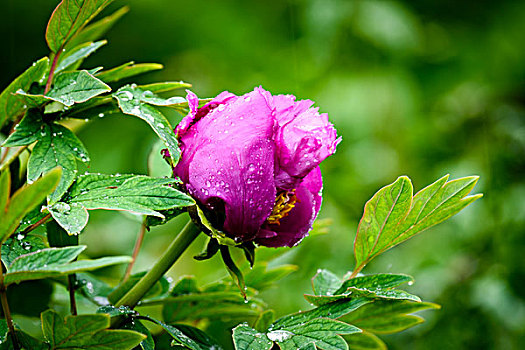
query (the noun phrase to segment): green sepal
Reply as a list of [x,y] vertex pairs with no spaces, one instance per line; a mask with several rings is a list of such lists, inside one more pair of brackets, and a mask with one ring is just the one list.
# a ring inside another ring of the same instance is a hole
[[209,259],[213,257],[219,251],[220,245],[217,240],[213,238],[209,238],[208,242],[204,251],[194,257],[194,259],[198,260],[200,261]]

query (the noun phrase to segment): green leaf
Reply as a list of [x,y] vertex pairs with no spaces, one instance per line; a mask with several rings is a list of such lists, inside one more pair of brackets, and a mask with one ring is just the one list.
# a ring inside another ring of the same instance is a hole
[[55,74],[56,74],[73,66],[73,69],[77,68],[83,60],[108,42],[105,39],[97,42],[89,42],[81,44],[71,49],[67,50],[61,54],[60,59],[55,70]]
[[65,319],[53,310],[48,310],[41,314],[43,334],[52,349],[112,349],[131,350],[147,337],[139,332],[127,330],[108,330],[110,323],[110,316],[103,314],[68,316]]
[[178,324],[174,324],[170,325],[166,324],[148,316],[139,316],[138,318],[150,321],[161,326],[173,339],[172,346],[176,345],[193,350],[209,350],[211,349],[222,350],[222,348],[215,340],[199,329],[188,325]]
[[66,50],[70,47],[74,47],[83,43],[87,42],[91,42],[100,39],[119,19],[129,11],[129,6],[124,6],[110,15],[102,19],[87,26],[79,32],[76,36],[72,38],[66,46]]
[[2,262],[8,267],[12,262],[15,259],[22,255],[42,249],[46,247],[43,237],[30,231],[27,235],[20,233],[14,235],[3,243],[1,248],[2,258]]
[[62,118],[70,118],[88,120],[96,117],[101,118],[114,114],[120,114],[121,112],[119,108],[117,103],[111,97],[103,96],[99,96],[91,99],[83,103],[74,105],[68,110],[62,112]]
[[107,175],[88,174],[79,177],[70,192],[70,203],[80,203],[88,209],[128,210],[140,214],[162,216],[157,210],[165,210],[177,207],[186,207],[194,204],[194,200],[190,197],[176,189],[170,186],[175,181],[172,179],[160,178],[154,178],[138,175],[125,175],[117,176]]
[[340,287],[342,283],[341,279],[331,272],[327,270],[320,269],[312,279],[312,287],[315,295],[328,295],[341,294],[336,292]]
[[58,166],[62,167],[62,178],[56,190],[50,197],[50,204],[59,200],[73,182],[76,176],[77,168],[76,159],[86,162],[90,161],[87,150],[77,136],[68,129],[58,124],[52,124],[44,124],[38,137],[39,141],[34,147],[28,162],[28,172],[27,174],[28,182],[33,182],[42,174]]
[[44,76],[49,64],[49,59],[46,56],[35,63],[13,81],[0,95],[0,128],[7,119],[12,119],[23,112],[25,109],[23,100],[18,96],[14,95],[15,92],[19,90],[29,90],[33,82],[39,82]]
[[96,76],[103,81],[107,83],[116,82],[122,79],[141,74],[151,71],[155,70],[159,70],[163,68],[163,65],[155,63],[144,63],[136,64],[132,61],[131,61],[109,70],[100,72]]
[[0,319],[0,344],[4,342],[6,339],[8,335],[9,330],[6,319],[5,318],[1,318],[3,319]]
[[14,127],[14,132],[6,139],[2,145],[4,147],[9,147],[22,146],[29,145],[39,139],[41,130],[44,128],[44,123],[42,117],[42,113],[37,109],[30,109],[26,111],[26,112],[21,122]]
[[344,338],[347,342],[350,350],[388,350],[384,342],[372,333],[364,331],[361,333],[356,333],[349,335],[344,336]]
[[97,314],[99,313],[103,313],[107,314],[111,317],[120,316],[131,316],[138,315],[138,313],[130,308],[126,306],[116,307],[112,305],[106,305],[99,307],[96,312]]
[[353,297],[357,297],[362,296],[369,298],[394,299],[401,299],[410,300],[418,302],[422,300],[417,296],[401,290],[390,289],[384,290],[386,289],[375,289],[361,288],[349,287],[346,292]]
[[83,103],[100,94],[111,91],[110,87],[97,78],[94,77],[92,72],[85,70],[78,71],[64,72],[56,76],[54,84],[50,91],[45,95],[28,93],[21,90],[17,90],[16,94],[22,98],[25,102],[33,107],[39,107],[51,101],[55,101],[69,107],[77,103]]
[[381,189],[366,203],[363,216],[359,224],[354,247],[356,262],[356,271],[360,269],[376,256],[427,228],[441,222],[457,213],[466,206],[482,196],[481,194],[467,196],[476,184],[478,177],[474,176],[461,178],[456,180],[447,181],[448,175],[420,191],[414,196],[411,182],[409,178],[405,176],[400,177],[393,183]]
[[267,337],[265,333],[258,332],[245,323],[240,325],[239,325],[233,329],[233,340],[236,350],[269,350],[273,347],[273,342]]
[[99,79],[95,77],[86,70],[80,70],[82,71],[65,72],[56,76],[52,89],[44,96],[48,98],[61,103],[67,106],[71,106],[76,103],[81,103],[103,93],[111,91],[111,88]]
[[165,144],[169,152],[174,166],[178,162],[180,155],[180,151],[177,140],[172,127],[167,119],[155,108],[149,105],[165,106],[186,100],[181,97],[173,97],[169,99],[164,99],[157,96],[150,91],[145,91],[133,85],[126,85],[112,95],[117,99],[120,108],[125,114],[137,116],[147,122]]
[[45,35],[48,45],[52,52],[59,53],[66,44],[92,19],[105,7],[113,0],[62,0],[56,8],[50,18],[47,26]]
[[5,241],[11,233],[13,233],[24,217],[27,214],[43,201],[49,193],[53,191],[58,184],[61,174],[61,169],[55,169],[50,171],[42,178],[30,185],[25,186],[17,191],[11,198],[7,207],[7,211],[0,212],[0,241]]
[[303,324],[318,318],[326,318],[335,319],[354,311],[366,304],[370,303],[372,300],[362,297],[359,298],[339,300],[316,308],[308,311],[296,313],[279,318],[269,329],[276,330],[287,329],[298,325]]
[[191,88],[192,86],[191,84],[183,82],[184,81],[180,81],[178,82],[161,82],[143,85],[137,86],[142,90],[146,91],[150,91],[156,94],[161,93],[169,92],[175,90],[183,88]]
[[155,320],[151,318],[147,318],[147,319],[156,323],[163,327],[166,332],[173,338],[173,345],[180,345],[192,350],[209,350],[211,349],[222,350],[222,348],[215,340],[199,329],[191,326],[179,324],[169,325]]
[[140,333],[146,336],[146,337],[140,344],[140,348],[144,350],[154,350],[155,348],[155,343],[153,338],[150,332],[139,320],[135,319],[130,322],[126,323],[123,328],[125,329],[129,329]]
[[72,246],[61,248],[48,248],[20,256],[14,260],[8,268],[8,272],[5,276],[5,284],[18,283],[25,280],[33,280],[59,276],[79,272],[92,270],[107,266],[129,262],[131,258],[122,256],[108,257],[91,260],[81,260],[73,261],[87,246]]
[[266,335],[269,339],[278,343],[281,349],[294,349],[303,348],[311,344],[321,349],[328,350],[337,350],[348,349],[347,344],[340,335],[358,333],[362,331],[358,328],[340,321],[327,318],[317,318],[306,323],[297,325],[283,329],[270,331]]
[[35,270],[50,265],[60,265],[68,263],[74,260],[87,246],[69,246],[71,247],[55,248],[48,248],[32,253],[26,254],[14,260],[8,268],[8,273],[26,270]]
[[194,205],[194,200],[185,194],[170,186],[175,181],[171,179],[161,179],[138,175],[113,175],[87,174],[79,177],[70,189],[67,200],[61,202],[62,212],[57,216],[55,206],[50,208],[50,212],[60,225],[70,233],[80,232],[87,222],[87,210],[101,209],[130,211],[139,214],[157,216],[163,218],[163,214],[158,211]]
[[420,301],[420,298],[416,296],[401,290],[392,289],[403,283],[412,283],[413,279],[411,276],[398,274],[376,274],[374,275],[368,275],[357,277],[344,281],[337,290],[332,292],[326,289],[326,295],[314,295],[304,294],[305,298],[311,303],[315,305],[323,305],[338,300],[346,298],[351,298],[364,297],[372,299],[404,299],[416,301]]
[[370,275],[367,275],[355,277],[351,279],[345,280],[335,293],[336,294],[341,294],[346,292],[350,287],[372,289],[389,289],[394,288],[402,284],[407,283],[412,284],[414,281],[413,277],[408,275],[402,274],[374,274]]
[[82,204],[76,203],[72,203],[58,202],[48,207],[49,212],[57,223],[69,234],[74,235],[79,234],[88,223],[89,215],[86,208]]
[[10,194],[11,182],[11,178],[9,168],[6,169],[6,170],[0,173],[0,213],[5,213]]
[[159,210],[159,213],[163,216],[162,218],[157,216],[148,216],[147,215],[145,224],[148,229],[154,226],[162,225],[166,223],[172,219],[186,212],[186,208],[176,208],[165,210]]
[[404,300],[379,300],[366,305],[343,317],[345,322],[349,322],[367,331],[381,333],[393,333],[401,331],[423,322],[422,318],[409,314],[426,309],[440,309],[439,305],[433,303],[421,302],[415,302]]

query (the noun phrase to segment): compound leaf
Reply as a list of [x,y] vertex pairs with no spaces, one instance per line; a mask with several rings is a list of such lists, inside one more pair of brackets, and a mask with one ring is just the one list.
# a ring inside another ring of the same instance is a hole
[[437,224],[454,215],[471,203],[482,196],[481,194],[467,196],[478,180],[477,176],[466,177],[450,181],[448,181],[448,175],[423,189],[413,196],[413,188],[410,179],[405,176],[401,176],[393,183],[381,189],[366,203],[363,216],[359,224],[354,247],[356,262],[356,271],[360,269],[376,256],[427,228]]

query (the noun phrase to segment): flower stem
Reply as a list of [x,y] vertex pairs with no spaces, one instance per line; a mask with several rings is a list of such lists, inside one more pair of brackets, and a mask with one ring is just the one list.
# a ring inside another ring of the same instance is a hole
[[115,303],[115,307],[126,306],[134,308],[140,300],[151,288],[171,267],[188,247],[193,242],[200,232],[200,229],[190,221],[189,221],[168,248],[159,260],[155,264],[138,282],[134,287],[130,290],[119,300]]

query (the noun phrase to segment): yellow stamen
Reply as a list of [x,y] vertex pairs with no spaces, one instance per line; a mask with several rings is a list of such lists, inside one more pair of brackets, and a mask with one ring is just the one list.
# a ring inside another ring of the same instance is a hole
[[280,225],[280,220],[288,215],[290,211],[294,208],[297,201],[296,195],[295,195],[294,191],[285,191],[278,194],[276,198],[274,207],[270,215],[267,220],[267,224],[275,224]]

